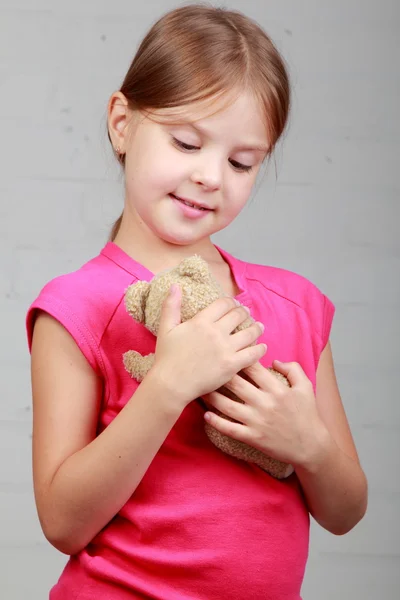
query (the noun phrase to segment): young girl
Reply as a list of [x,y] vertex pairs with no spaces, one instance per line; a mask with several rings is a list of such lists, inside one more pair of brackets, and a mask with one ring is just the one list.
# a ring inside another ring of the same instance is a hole
[[[102,252],[76,271],[49,281],[27,312],[27,330],[32,355],[34,488],[40,523],[50,544],[71,557],[50,594],[51,600],[126,600],[130,599],[187,600],[299,599],[308,551],[309,513],[326,529],[338,535],[348,532],[366,511],[366,485],[337,388],[329,340],[334,306],[312,282],[290,271],[241,261],[212,243],[209,236],[229,225],[246,205],[258,173],[284,131],[289,109],[289,83],[283,60],[262,28],[240,13],[202,5],[188,5],[166,14],[154,25],[141,44],[120,89],[111,96],[108,106],[108,135],[126,175],[124,210]],[[202,255],[229,297],[218,300],[185,324],[180,321],[180,288],[173,288],[164,304],[158,339],[128,315],[124,305],[124,290],[137,280],[146,280],[195,253]],[[257,466],[230,457],[211,444],[203,431],[205,418],[216,429],[293,465],[296,471],[285,480],[275,480]],[[156,363],[140,385],[124,370],[122,355],[131,348],[145,354],[155,351]],[[241,405],[213,391],[225,384],[245,402]],[[241,333],[231,333],[248,315],[247,306],[257,323]],[[201,397],[237,423],[219,417],[194,399]],[[289,389],[265,369],[271,365],[289,378]],[[242,369],[256,382],[257,388],[236,374]]]

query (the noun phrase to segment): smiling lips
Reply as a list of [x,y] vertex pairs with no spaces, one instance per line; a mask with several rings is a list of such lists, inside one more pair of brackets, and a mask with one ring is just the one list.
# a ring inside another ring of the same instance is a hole
[[184,216],[191,219],[198,219],[204,217],[214,210],[203,205],[195,203],[185,199],[177,197],[177,196],[171,193],[169,196],[180,209]]
[[200,210],[206,211],[208,210],[212,210],[211,208],[206,205],[202,203],[193,201],[177,196],[176,195],[171,193],[170,196],[181,202],[187,206]]

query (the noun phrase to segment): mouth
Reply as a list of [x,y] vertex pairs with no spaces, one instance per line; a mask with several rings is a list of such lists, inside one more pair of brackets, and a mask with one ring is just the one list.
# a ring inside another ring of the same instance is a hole
[[177,195],[170,193],[169,195],[177,200],[182,203],[189,207],[204,211],[210,211],[214,210],[204,204],[188,200],[177,196]]

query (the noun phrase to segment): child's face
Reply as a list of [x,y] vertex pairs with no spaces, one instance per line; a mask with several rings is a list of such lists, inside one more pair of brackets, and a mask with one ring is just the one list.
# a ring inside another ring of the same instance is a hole
[[[126,157],[125,167],[126,195],[126,211],[136,226],[148,228],[161,239],[179,245],[193,244],[226,227],[240,212],[248,200],[257,175],[268,148],[267,134],[258,105],[251,95],[242,93],[233,104],[214,115],[196,120],[194,125],[205,129],[208,133],[200,133],[188,123],[179,125],[159,124],[142,114],[138,116],[129,145],[125,145]],[[190,211],[178,201],[173,199],[170,193],[190,201],[199,203],[213,210],[201,211]],[[191,106],[183,117],[192,121],[202,115],[198,106],[196,112]],[[265,150],[245,149],[241,146],[263,146]],[[155,114],[166,118],[168,110],[160,110]],[[179,142],[196,148],[186,149],[178,147]],[[246,171],[241,165],[252,168]]]

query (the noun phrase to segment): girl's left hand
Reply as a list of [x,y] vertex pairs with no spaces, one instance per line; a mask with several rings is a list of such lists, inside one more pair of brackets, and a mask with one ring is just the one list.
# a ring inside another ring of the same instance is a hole
[[238,422],[231,422],[211,412],[205,412],[205,420],[223,434],[250,445],[278,460],[291,464],[295,467],[307,467],[317,462],[323,452],[328,434],[327,430],[318,413],[312,384],[299,364],[295,362],[285,363],[274,361],[273,368],[287,377],[292,387],[288,387],[258,362],[243,371],[257,384],[258,388],[238,375],[234,377],[225,386],[246,404],[232,400],[216,391],[203,396],[204,400],[222,413]]

